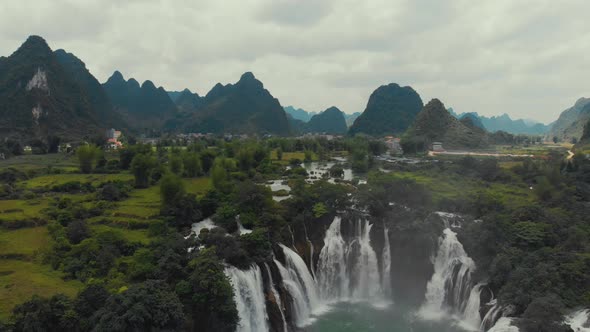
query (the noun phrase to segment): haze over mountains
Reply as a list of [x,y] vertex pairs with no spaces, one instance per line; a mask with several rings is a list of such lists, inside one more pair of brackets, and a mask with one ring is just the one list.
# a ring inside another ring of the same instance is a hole
[[[279,102],[251,72],[244,73],[236,83],[225,85],[218,83],[204,97],[188,89],[180,91],[168,91],[149,80],[140,83],[132,78],[126,79],[121,72],[115,71],[105,83],[100,84],[87,69],[84,63],[73,54],[63,50],[52,51],[41,37],[31,36],[18,50],[8,57],[0,57],[0,134],[5,137],[29,140],[35,138],[44,139],[53,134],[69,139],[78,139],[102,132],[107,128],[115,127],[138,134],[148,129],[173,133],[187,132],[286,135],[314,133],[384,136],[390,135],[401,136],[409,129],[416,135],[426,135],[425,128],[433,129],[428,139],[448,140],[451,146],[483,146],[485,141],[479,137],[477,128],[490,132],[503,131],[515,134],[544,135],[566,141],[580,139],[585,124],[590,117],[590,99],[581,99],[572,107],[567,109],[552,126],[521,120],[513,120],[507,115],[487,117],[474,113],[457,114],[451,109],[443,114],[439,109],[442,104],[435,99],[425,108],[420,96],[413,88],[392,83],[379,87],[370,95],[364,113],[345,114],[334,106],[320,113],[310,112],[290,106],[283,108]],[[442,121],[446,129],[429,126],[427,121]],[[445,114],[454,115],[452,121]]]

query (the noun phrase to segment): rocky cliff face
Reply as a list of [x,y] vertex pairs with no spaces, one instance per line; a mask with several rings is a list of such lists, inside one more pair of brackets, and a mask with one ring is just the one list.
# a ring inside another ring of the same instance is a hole
[[412,123],[423,106],[420,96],[410,86],[402,87],[392,82],[391,84],[380,87],[373,92],[370,97],[365,111],[355,120],[349,131],[351,135],[362,133],[375,136],[380,136],[403,133]]

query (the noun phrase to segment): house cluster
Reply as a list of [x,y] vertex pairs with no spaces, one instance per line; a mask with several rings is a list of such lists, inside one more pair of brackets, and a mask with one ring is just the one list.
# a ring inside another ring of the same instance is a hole
[[107,140],[107,144],[110,149],[114,149],[115,150],[122,147],[122,142],[119,141],[119,139],[122,135],[121,131],[116,130],[112,128],[107,130],[106,134]]
[[400,143],[401,139],[397,137],[391,136],[387,136],[384,138],[384,142],[388,149],[391,155],[392,154],[403,154],[403,151]]

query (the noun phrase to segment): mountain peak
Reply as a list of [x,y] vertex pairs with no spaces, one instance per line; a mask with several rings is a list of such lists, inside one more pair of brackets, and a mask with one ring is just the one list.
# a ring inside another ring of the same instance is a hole
[[245,73],[241,75],[241,77],[239,81],[245,81],[252,80],[256,80],[256,78],[252,72],[245,72]]
[[119,84],[124,83],[126,82],[122,74],[117,70],[109,77],[109,78],[106,83],[107,84]]
[[35,57],[43,56],[47,56],[53,54],[52,50],[47,43],[42,37],[35,35],[30,35],[27,39],[14,53],[14,55],[23,54],[30,54]]
[[350,134],[353,135],[360,133],[376,136],[399,134],[403,133],[411,124],[421,110],[423,106],[422,100],[416,91],[408,86],[402,87],[395,83],[379,86],[370,96],[364,112],[355,120],[350,129]]
[[153,82],[149,80],[146,80],[141,86],[142,89],[148,89],[155,90],[157,89]]

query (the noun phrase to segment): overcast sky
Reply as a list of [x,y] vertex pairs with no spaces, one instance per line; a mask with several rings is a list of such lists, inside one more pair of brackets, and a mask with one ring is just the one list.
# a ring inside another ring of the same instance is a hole
[[42,35],[53,49],[63,48],[81,58],[93,74],[103,83],[117,68],[126,78],[133,77],[142,82],[149,79],[169,90],[188,88],[203,95],[217,83],[234,83],[244,71],[251,71],[284,106],[292,105],[311,111],[321,111],[334,104],[346,113],[363,111],[369,96],[378,86],[392,82],[413,87],[426,103],[432,98],[438,98],[458,112],[476,111],[485,115],[509,114],[514,118],[531,118],[546,122],[554,121],[559,113],[583,96],[589,97],[590,47],[590,0],[320,0],[87,0],[1,0],[0,5],[0,54],[8,56],[31,34]]

